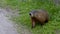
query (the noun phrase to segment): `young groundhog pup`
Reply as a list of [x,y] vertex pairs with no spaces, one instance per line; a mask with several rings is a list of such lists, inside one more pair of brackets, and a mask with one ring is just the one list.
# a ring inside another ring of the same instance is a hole
[[47,11],[43,10],[34,10],[29,13],[29,14],[31,18],[32,24],[32,28],[34,28],[35,27],[36,21],[40,21],[38,22],[42,25],[46,22],[48,22],[49,18]]

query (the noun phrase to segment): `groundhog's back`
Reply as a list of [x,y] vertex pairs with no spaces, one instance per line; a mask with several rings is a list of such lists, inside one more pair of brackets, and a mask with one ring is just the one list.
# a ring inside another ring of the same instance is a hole
[[36,19],[40,21],[42,23],[46,22],[45,21],[48,16],[47,12],[43,10],[37,10],[37,11],[34,15]]

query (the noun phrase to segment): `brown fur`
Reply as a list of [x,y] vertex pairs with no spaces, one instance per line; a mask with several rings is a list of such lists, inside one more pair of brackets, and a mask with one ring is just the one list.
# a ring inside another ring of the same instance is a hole
[[34,10],[29,13],[29,14],[31,18],[32,24],[32,28],[35,27],[36,21],[40,21],[38,22],[43,25],[43,24],[49,20],[48,14],[47,11],[43,10]]

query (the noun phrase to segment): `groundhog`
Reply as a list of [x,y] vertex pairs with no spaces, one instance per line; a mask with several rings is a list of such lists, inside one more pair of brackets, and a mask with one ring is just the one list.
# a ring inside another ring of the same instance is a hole
[[32,10],[29,14],[31,18],[32,24],[32,28],[34,28],[37,21],[42,25],[47,22],[48,22],[49,18],[49,16],[46,10],[40,9],[42,10]]

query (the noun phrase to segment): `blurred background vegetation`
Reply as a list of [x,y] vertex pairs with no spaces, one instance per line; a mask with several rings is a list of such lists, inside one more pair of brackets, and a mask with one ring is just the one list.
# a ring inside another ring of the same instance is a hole
[[[13,21],[17,22],[18,25],[21,24],[27,27],[32,33],[33,34],[56,34],[56,30],[59,30],[60,28],[60,8],[59,1],[57,0],[0,0],[0,7],[7,7],[8,6],[12,9],[16,9],[17,8],[19,12],[20,17],[19,15],[19,17],[15,17],[14,16]],[[39,25],[38,27],[38,25],[33,29],[31,29],[31,23],[29,15],[29,13],[31,10],[35,10],[36,9],[44,9],[48,11],[50,18],[49,22],[42,27]],[[60,32],[58,33],[60,34]]]

